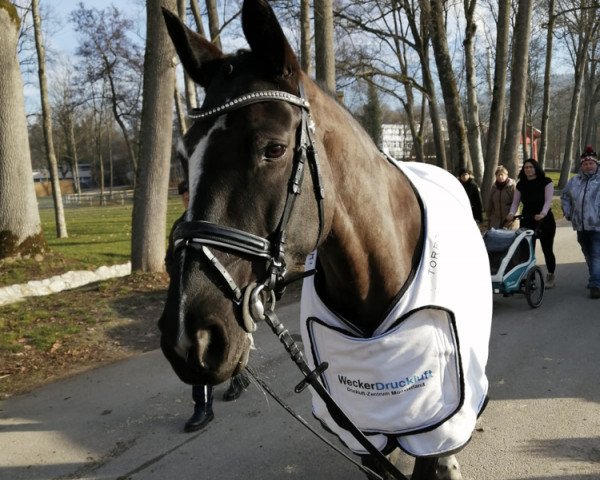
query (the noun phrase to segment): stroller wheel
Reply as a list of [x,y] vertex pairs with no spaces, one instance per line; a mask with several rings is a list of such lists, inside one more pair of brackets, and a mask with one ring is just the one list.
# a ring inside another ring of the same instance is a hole
[[545,285],[541,269],[536,266],[528,271],[525,282],[525,296],[528,303],[532,308],[536,308],[540,306],[544,295]]

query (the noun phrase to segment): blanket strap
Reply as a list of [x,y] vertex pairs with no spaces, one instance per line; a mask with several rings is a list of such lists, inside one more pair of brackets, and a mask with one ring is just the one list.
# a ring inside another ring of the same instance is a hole
[[274,311],[266,311],[263,318],[283,345],[290,356],[305,378],[296,386],[295,391],[298,392],[303,390],[308,383],[322,399],[326,404],[333,417],[340,427],[350,432],[354,437],[376,460],[384,470],[398,480],[408,480],[367,438],[352,422],[331,396],[319,380],[320,375],[327,367],[326,363],[320,365],[312,371],[307,363],[301,350],[286,328],[279,320]]

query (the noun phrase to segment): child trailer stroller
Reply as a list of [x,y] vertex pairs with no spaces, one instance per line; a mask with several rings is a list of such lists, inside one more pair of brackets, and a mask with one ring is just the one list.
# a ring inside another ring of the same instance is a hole
[[536,308],[540,306],[545,292],[545,285],[541,269],[536,265],[534,237],[535,231],[522,228],[518,230],[500,230],[492,229],[486,232],[483,237],[489,257],[493,292],[507,296],[511,296],[516,293],[523,294],[531,308]]

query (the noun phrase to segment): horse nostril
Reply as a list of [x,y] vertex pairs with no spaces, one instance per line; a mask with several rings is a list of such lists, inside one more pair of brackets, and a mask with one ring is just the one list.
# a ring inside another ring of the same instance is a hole
[[225,336],[220,328],[216,326],[212,326],[207,328],[199,329],[196,334],[197,344],[197,359],[201,368],[209,370],[217,370],[222,363],[226,353],[225,349],[226,345]]

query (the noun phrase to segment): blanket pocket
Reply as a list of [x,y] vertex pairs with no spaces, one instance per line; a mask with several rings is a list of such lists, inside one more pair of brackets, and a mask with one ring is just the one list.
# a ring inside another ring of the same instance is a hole
[[323,383],[334,399],[361,430],[368,433],[399,434],[417,433],[435,428],[452,416],[462,405],[464,398],[464,385],[453,314],[447,310],[431,306],[415,310],[399,319],[388,331],[376,337],[358,338],[349,333],[326,325],[313,317],[307,319],[307,330],[314,363],[329,362],[329,367],[322,376]]

